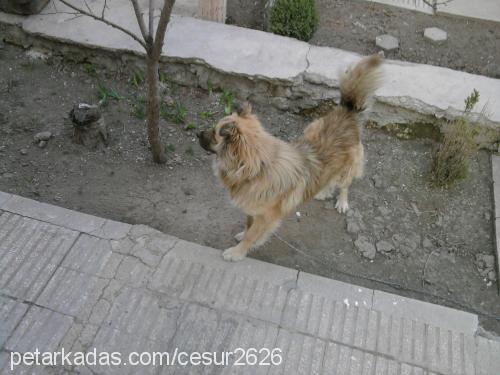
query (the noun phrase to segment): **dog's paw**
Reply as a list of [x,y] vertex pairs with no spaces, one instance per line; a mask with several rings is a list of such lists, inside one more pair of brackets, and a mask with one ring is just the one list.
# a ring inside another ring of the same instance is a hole
[[224,259],[224,260],[229,261],[236,262],[241,260],[245,258],[246,256],[246,251],[243,251],[237,246],[229,248],[228,249],[224,251],[222,255]]
[[332,198],[332,194],[328,192],[328,193],[323,192],[319,192],[319,193],[315,195],[314,199],[319,201],[323,201],[326,200],[330,198]]
[[349,210],[349,206],[347,201],[345,200],[337,200],[335,207],[339,213],[345,213]]
[[243,240],[245,233],[245,231],[243,231],[239,233],[234,236],[234,239],[239,242]]

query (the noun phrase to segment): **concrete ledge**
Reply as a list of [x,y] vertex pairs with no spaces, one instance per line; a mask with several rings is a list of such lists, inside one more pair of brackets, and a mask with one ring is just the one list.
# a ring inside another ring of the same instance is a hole
[[167,255],[167,257],[173,257],[203,263],[221,271],[227,270],[237,274],[246,276],[255,279],[264,280],[276,285],[288,285],[293,288],[297,279],[298,271],[288,268],[272,264],[249,258],[247,258],[240,262],[230,262],[224,261],[221,255],[222,251],[194,244],[190,242],[179,240],[173,248]]
[[380,291],[374,291],[373,302],[372,308],[387,314],[416,320],[430,324],[434,326],[453,331],[461,332],[472,335],[476,333],[478,326],[478,319],[477,315],[430,303],[403,297]]
[[371,289],[330,279],[315,275],[303,272],[300,272],[297,285],[298,289],[305,292],[325,297],[331,300],[340,301],[348,307],[358,307],[371,308],[372,304],[373,290]]
[[496,251],[497,269],[496,267],[497,284],[500,289],[500,156],[496,155],[492,155],[491,160],[492,170],[493,188],[494,196],[495,218],[495,239]]
[[[260,103],[271,103],[279,108],[297,111],[317,106],[326,101],[337,101],[339,96],[338,85],[340,73],[350,64],[362,58],[357,54],[332,48],[318,47],[292,39],[263,32],[174,15],[168,28],[162,57],[164,69],[171,80],[181,84],[207,87],[209,80],[214,88],[220,87],[232,89],[238,97]],[[440,126],[444,121],[453,119],[460,115],[464,105],[464,100],[475,87],[480,93],[481,98],[476,108],[479,112],[486,105],[486,117],[476,112],[474,120],[483,126],[477,140],[484,145],[490,145],[500,140],[500,80],[456,71],[445,68],[387,60],[385,64],[385,84],[377,93],[372,112],[367,115],[370,120],[380,125],[425,123]],[[35,47],[48,50],[61,51],[76,60],[98,59],[96,51],[101,50],[115,55],[108,63],[116,68],[116,57],[120,58],[122,63],[144,65],[142,48],[133,39],[117,30],[86,17],[75,18],[71,15],[61,13],[31,16],[22,19],[22,33],[9,31],[9,26],[19,25],[19,18],[0,13],[0,22],[7,28],[6,39],[25,45],[27,37]],[[108,13],[111,20],[138,33],[131,7],[126,3],[113,3]],[[65,10],[60,3],[57,10]]]
[[0,208],[1,210],[3,206],[10,198],[11,200],[12,195],[7,193],[1,192],[0,193]]
[[39,202],[19,196],[11,196],[13,197],[0,206],[0,208],[6,211],[49,223],[85,233],[92,233],[98,231],[104,224],[107,221],[104,219],[55,206]]

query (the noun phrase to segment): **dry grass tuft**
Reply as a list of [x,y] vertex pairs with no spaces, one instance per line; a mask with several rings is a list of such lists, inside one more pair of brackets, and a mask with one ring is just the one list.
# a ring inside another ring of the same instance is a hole
[[454,121],[450,121],[443,129],[443,139],[441,144],[437,149],[433,157],[432,170],[432,181],[435,186],[440,187],[447,187],[452,185],[458,181],[463,179],[468,175],[470,158],[477,148],[475,140],[476,131],[470,120],[470,113],[479,100],[479,92],[474,89],[472,93],[466,98],[463,116]]

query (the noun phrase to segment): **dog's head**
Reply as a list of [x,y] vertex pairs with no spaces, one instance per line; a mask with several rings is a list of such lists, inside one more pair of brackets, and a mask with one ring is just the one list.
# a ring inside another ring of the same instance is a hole
[[265,139],[267,134],[260,123],[256,116],[252,114],[252,109],[250,103],[245,103],[242,107],[235,106],[235,111],[230,115],[223,118],[211,129],[199,132],[197,135],[201,146],[206,150],[217,155],[220,162],[219,167],[223,172],[226,177],[231,176],[237,181],[247,178],[251,178],[258,174],[267,151]]
[[234,151],[241,146],[242,142],[247,144],[257,126],[260,127],[256,118],[252,113],[252,107],[248,102],[242,106],[235,106],[234,112],[230,115],[223,118],[212,128],[207,130],[201,131],[197,134],[201,147],[207,151],[214,153],[220,156],[229,151]]

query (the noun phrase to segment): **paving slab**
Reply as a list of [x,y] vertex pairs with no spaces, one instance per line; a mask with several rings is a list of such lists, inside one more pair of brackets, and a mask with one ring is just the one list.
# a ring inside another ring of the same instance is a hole
[[27,301],[34,302],[37,297],[52,276],[58,266],[77,238],[78,233],[70,230],[10,213],[5,211],[0,217],[0,291],[9,296]]
[[[28,305],[20,302],[13,299],[0,296],[0,347],[2,347],[15,328],[26,312],[28,308]],[[0,363],[0,369],[2,366]]]
[[34,352],[37,348],[44,351],[54,351],[58,348],[58,344],[70,327],[73,321],[73,318],[42,308],[32,305],[26,315],[5,344],[5,349],[18,352]]

